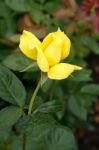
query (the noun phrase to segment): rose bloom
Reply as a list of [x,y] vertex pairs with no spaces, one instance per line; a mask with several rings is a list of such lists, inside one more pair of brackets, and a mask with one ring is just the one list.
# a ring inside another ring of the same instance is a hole
[[35,35],[29,32],[24,30],[20,38],[20,43],[19,45],[20,49],[25,55],[33,60],[35,60],[41,71],[47,73],[47,74],[50,79],[54,79],[59,80],[66,78],[74,71],[76,70],[80,70],[81,68],[81,67],[74,65],[66,63],[60,63],[60,61],[67,57],[69,55],[70,51],[70,46],[71,44],[69,39],[59,28],[57,32],[50,33],[44,38],[43,42],[39,41]]

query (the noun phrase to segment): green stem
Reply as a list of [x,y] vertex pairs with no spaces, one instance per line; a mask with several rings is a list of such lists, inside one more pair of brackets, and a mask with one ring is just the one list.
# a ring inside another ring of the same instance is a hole
[[34,92],[31,98],[29,106],[28,115],[30,115],[32,111],[32,107],[36,96],[41,85],[41,79],[40,79]]

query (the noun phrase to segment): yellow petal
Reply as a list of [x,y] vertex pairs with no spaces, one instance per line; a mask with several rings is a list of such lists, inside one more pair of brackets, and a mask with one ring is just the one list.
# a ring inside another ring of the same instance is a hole
[[49,36],[46,36],[42,43],[42,48],[44,52],[44,54],[48,61],[50,67],[51,66],[52,66],[58,63],[59,63],[60,59],[61,61],[62,46],[62,41],[60,36],[57,36],[56,32],[54,32],[49,34],[47,35]]
[[49,33],[44,39],[42,43],[42,47],[43,51],[49,46],[53,39],[53,33]]
[[62,54],[61,59],[63,59],[67,57],[69,55],[70,51],[71,42],[70,41],[66,34],[63,34],[65,33],[61,31],[59,27],[58,30],[56,33],[57,34],[56,37],[60,37],[60,38],[62,41]]
[[38,49],[37,54],[37,63],[39,67],[42,72],[48,72],[49,68],[48,62],[44,54],[41,49]]
[[70,52],[70,48],[71,44],[69,39],[64,33],[63,39],[64,39],[62,53],[62,59],[66,58],[69,54]]
[[60,63],[50,68],[48,72],[48,76],[50,79],[54,79],[59,80],[67,78],[74,70],[79,70],[82,68],[74,65],[64,63]]
[[41,42],[36,38],[36,36],[29,32],[24,30],[23,33],[20,38],[20,45],[19,46],[22,52],[28,57],[35,60],[37,56],[37,48],[41,46]]
[[77,66],[75,64],[75,70],[81,70],[82,68],[83,67]]
[[55,41],[51,43],[44,52],[45,56],[46,57],[50,67],[51,66],[52,66],[58,63],[59,63],[59,62],[61,59],[61,45],[58,45]]
[[57,37],[57,32],[51,32],[53,33],[49,33],[44,39],[42,43],[42,49],[45,51],[50,45],[52,43],[55,41],[57,41],[57,43],[61,41],[61,38],[59,37]]
[[69,55],[70,51],[71,42],[70,41],[66,34],[63,34],[65,33],[61,31],[59,27],[58,30],[55,32],[48,34],[48,36],[46,36],[42,43],[42,47],[44,51],[49,45],[55,41],[58,41],[56,42],[60,44],[57,44],[61,46],[61,47],[60,51],[61,49],[61,59],[63,59]]

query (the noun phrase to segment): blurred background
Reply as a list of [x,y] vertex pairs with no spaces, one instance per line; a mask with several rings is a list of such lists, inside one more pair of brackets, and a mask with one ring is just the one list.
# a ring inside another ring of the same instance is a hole
[[[72,114],[70,113],[65,116],[65,113],[61,118],[61,123],[70,127],[75,128],[75,135],[77,139],[79,150],[99,150],[99,102],[98,98],[99,92],[99,35],[99,0],[0,0],[0,62],[7,67],[14,71],[23,82],[28,91],[31,86],[32,74],[28,76],[27,73],[23,73],[22,76],[17,72],[25,68],[31,62],[23,61],[22,57],[18,57],[20,52],[18,47],[19,39],[21,34],[24,29],[29,31],[34,34],[41,40],[50,32],[56,31],[58,27],[66,33],[71,40],[72,45],[71,50],[70,56],[64,61],[66,62],[73,63],[83,67],[84,69],[80,72],[78,74],[74,73],[74,78],[68,80],[65,85],[64,81],[61,82],[61,85],[65,88],[67,87],[68,89],[66,94],[70,96],[75,91],[83,95],[79,95],[74,94],[76,98],[74,99],[83,99],[84,103],[82,105],[81,100],[75,107],[74,101],[76,101],[71,98],[69,102],[68,106]],[[57,89],[60,93],[59,98],[65,95],[65,93],[63,94],[61,89],[57,85]],[[0,109],[7,105],[4,101],[0,100]],[[34,72],[34,83],[36,79],[36,74]]]

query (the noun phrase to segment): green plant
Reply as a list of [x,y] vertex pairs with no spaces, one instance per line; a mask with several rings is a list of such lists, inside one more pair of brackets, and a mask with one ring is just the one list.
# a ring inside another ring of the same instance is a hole
[[[99,36],[91,29],[90,23],[78,24],[72,27],[75,29],[71,32],[66,26],[75,23],[75,19],[68,18],[68,17],[60,21],[55,15],[56,10],[62,7],[65,8],[62,1],[32,0],[27,1],[11,0],[1,0],[0,3],[0,70],[0,150],[33,150],[77,150],[78,148],[77,139],[75,135],[75,131],[79,125],[86,129],[86,130],[90,130],[91,127],[88,121],[88,114],[93,112],[92,106],[94,102],[99,94],[99,85],[94,83],[92,77],[92,70],[88,68],[88,64],[85,58],[91,53],[99,54],[99,44],[98,46]],[[22,54],[19,50],[19,41],[20,33],[24,28],[28,30],[36,33],[41,39],[50,31],[56,30],[58,26],[59,26],[67,32],[72,44],[71,47],[70,54],[68,58],[64,59],[64,63],[68,63],[78,65],[83,67],[83,69],[79,71],[74,73],[66,79],[61,81],[57,81],[51,80],[46,78],[45,74],[42,74],[41,79],[42,85],[38,92],[38,94],[36,93],[34,102],[32,106],[32,111],[31,115],[28,115],[28,110],[31,97],[34,92],[40,77],[41,73],[38,67],[34,61],[28,58]],[[44,34],[38,33],[39,27]],[[24,24],[24,17],[28,18]],[[27,27],[28,22],[33,25]],[[24,27],[22,25],[20,22],[21,20],[24,25]]]

